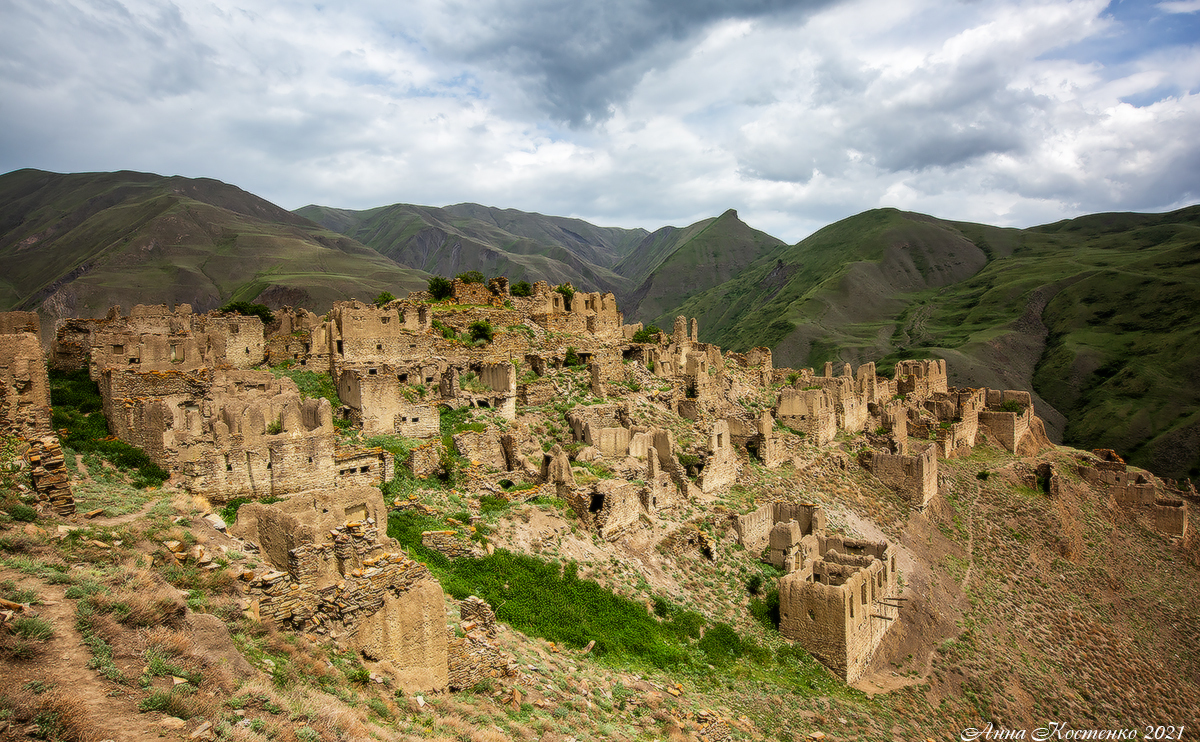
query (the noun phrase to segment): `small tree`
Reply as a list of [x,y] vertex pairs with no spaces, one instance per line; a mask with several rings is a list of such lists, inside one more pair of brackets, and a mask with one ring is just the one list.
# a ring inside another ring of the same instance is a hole
[[564,364],[568,367],[577,367],[582,366],[582,362],[578,355],[574,346],[569,346],[566,350],[564,360]]
[[485,277],[480,271],[468,271],[457,275],[456,278],[468,284],[479,283],[481,284],[485,282]]
[[512,296],[523,297],[527,297],[532,296],[532,286],[526,281],[520,281],[510,287],[510,293]]
[[396,299],[394,295],[388,291],[384,291],[375,298],[374,303],[378,307],[382,307]]
[[476,342],[482,340],[489,343],[493,341],[494,329],[490,322],[486,320],[478,320],[470,324],[468,328],[468,333],[472,340]]
[[428,290],[434,300],[443,300],[449,297],[452,292],[452,285],[451,281],[441,276],[432,276],[428,282]]
[[270,324],[274,320],[274,315],[265,305],[259,304],[255,304],[245,301],[233,301],[221,307],[219,311],[223,312],[236,313],[245,316],[258,316],[262,321],[264,325]]
[[563,296],[565,300],[567,308],[570,309],[572,299],[575,293],[575,290],[571,283],[568,282],[558,286],[554,289]]
[[656,342],[656,336],[661,332],[660,328],[652,324],[642,329],[637,331],[632,338],[632,342],[639,343],[647,343]]

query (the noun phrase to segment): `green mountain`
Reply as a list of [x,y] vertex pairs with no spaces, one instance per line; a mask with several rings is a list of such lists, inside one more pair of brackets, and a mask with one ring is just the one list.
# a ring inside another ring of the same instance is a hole
[[514,282],[544,280],[554,284],[569,282],[586,291],[611,291],[623,297],[631,287],[631,283],[612,269],[620,259],[632,252],[647,234],[644,230],[597,227],[581,220],[466,204],[440,208],[400,204],[362,211],[354,211],[309,205],[295,213],[367,245],[396,262],[435,274],[450,276],[475,269],[489,276],[504,275]]
[[625,298],[626,315],[657,324],[665,328],[670,327],[680,305],[693,296],[737,277],[758,258],[786,246],[781,240],[751,228],[739,219],[735,210],[730,209],[720,216],[702,221],[685,228],[665,227],[648,236],[635,251],[616,266],[615,270],[637,282],[638,288]]
[[879,361],[883,371],[905,357],[946,357],[955,384],[1031,390],[1052,435],[1079,447],[1108,447],[1164,476],[1200,476],[1200,325],[1193,320],[1200,293],[1200,206],[1165,214],[1099,214],[1023,230],[952,221],[890,209],[872,210],[833,224],[792,246],[743,224],[733,210],[689,226],[645,230],[596,227],[584,221],[467,204],[438,208],[398,204],[360,212],[309,205],[294,214],[220,181],[124,172],[63,175],[23,169],[0,177],[0,308],[37,308],[46,318],[102,315],[111,304],[188,302],[201,311],[237,298],[323,309],[336,299],[423,288],[428,273],[451,275],[468,270],[615,292],[627,319],[668,326],[678,313],[699,319],[702,339],[739,351],[762,345],[773,347],[777,366],[820,366],[826,361]]
[[882,370],[907,357],[946,357],[955,383],[1034,390],[1040,416],[1070,445],[1114,448],[1137,464],[1167,476],[1198,476],[1200,469],[1200,327],[1193,318],[1200,295],[1200,206],[1165,214],[1102,214],[1023,230],[947,221],[891,209],[873,210],[833,224],[793,246],[771,251],[751,263],[741,274],[686,301],[678,312],[700,318],[701,337],[738,351],[758,345],[774,347],[777,366],[819,366],[828,360],[859,362],[882,359]]
[[0,308],[38,309],[49,318],[71,316],[102,316],[112,304],[187,302],[200,312],[239,299],[324,309],[334,300],[355,296],[368,300],[384,290],[404,291],[425,286],[425,277],[418,271],[404,268],[357,242],[323,228],[245,191],[217,181],[128,172],[64,174],[22,169],[0,176],[0,260],[6,268],[0,279]]

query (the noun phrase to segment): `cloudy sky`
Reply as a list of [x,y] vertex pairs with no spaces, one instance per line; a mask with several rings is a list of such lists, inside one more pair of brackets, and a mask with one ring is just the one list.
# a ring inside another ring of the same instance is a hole
[[833,221],[873,207],[892,206],[948,217],[1021,227],[1102,210],[1166,210],[1200,201],[1200,0],[1035,0],[346,0],[322,3],[252,0],[0,0],[0,172],[26,167],[65,172],[124,169],[218,178],[292,209],[311,203],[359,209],[399,202],[441,205],[467,201],[582,218],[608,226],[684,225],[733,207],[752,225],[792,242]]

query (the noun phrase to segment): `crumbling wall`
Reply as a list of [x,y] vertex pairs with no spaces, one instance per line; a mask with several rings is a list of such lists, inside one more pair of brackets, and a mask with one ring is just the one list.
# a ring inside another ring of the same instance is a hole
[[309,491],[279,503],[243,505],[232,531],[257,544],[265,557],[277,569],[253,577],[247,586],[255,616],[317,633],[337,632],[371,660],[386,660],[394,668],[397,682],[407,690],[435,690],[447,687],[449,671],[442,590],[426,568],[395,549],[395,542],[380,535],[379,523],[386,523],[386,512],[377,488],[334,491]]
[[713,424],[710,429],[708,449],[704,467],[699,479],[699,485],[702,492],[706,494],[727,488],[735,482],[740,469],[731,441],[728,422],[722,419]]
[[833,440],[837,431],[837,417],[833,405],[823,389],[803,389],[783,388],[780,392],[774,415],[781,423],[798,432],[817,445],[825,445]]
[[452,280],[451,299],[454,304],[467,305],[490,305],[497,297],[486,283],[466,283],[460,279],[456,278]]
[[589,488],[574,491],[569,501],[578,516],[586,523],[591,523],[602,539],[614,541],[630,532],[637,524],[642,511],[642,485],[613,479],[602,479]]
[[1009,453],[1015,453],[1022,439],[1029,431],[1030,419],[1032,415],[1032,407],[1027,407],[1020,413],[1001,411],[988,409],[979,412],[978,417],[979,425],[1001,444]]
[[1186,540],[1188,528],[1188,516],[1186,503],[1181,500],[1164,498],[1155,502],[1154,509],[1154,521],[1156,531]]
[[848,555],[831,549],[802,571],[791,572],[780,580],[780,630],[783,635],[796,641],[847,682],[855,682],[865,672],[882,638],[898,615],[898,608],[891,601],[898,593],[893,560],[889,551],[886,561],[866,556]]
[[[39,439],[51,434],[51,417],[48,374],[40,341],[35,333],[20,332],[15,334],[0,334],[0,433],[30,439]],[[10,324],[18,324],[18,320],[13,320]]]
[[919,510],[923,509],[937,493],[937,446],[929,445],[921,452],[915,455],[896,455],[879,452],[865,452],[859,456],[860,463],[886,485],[906,498],[912,507]]
[[898,362],[895,367],[895,379],[898,393],[903,395],[910,401],[920,402],[937,392],[947,392],[948,388],[945,359],[935,360],[910,360]]
[[505,454],[498,434],[489,432],[468,432],[453,435],[454,446],[458,453],[468,459],[473,463],[504,471],[508,470]]

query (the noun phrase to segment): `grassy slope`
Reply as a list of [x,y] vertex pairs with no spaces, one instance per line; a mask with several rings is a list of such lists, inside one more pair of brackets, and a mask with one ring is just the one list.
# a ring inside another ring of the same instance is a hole
[[303,207],[297,213],[362,242],[399,263],[446,276],[477,269],[489,276],[505,275],[513,282],[544,280],[554,284],[572,281],[578,288],[626,293],[631,284],[610,268],[640,241],[645,231],[595,227],[583,221],[466,204],[440,208],[400,204],[363,211],[349,211],[316,206]]
[[677,313],[676,308],[689,297],[737,276],[749,265],[761,256],[783,247],[784,243],[764,233],[752,229],[740,220],[733,209],[716,218],[703,221],[681,230],[666,228],[647,238],[646,244],[617,268],[633,278],[642,278],[637,290],[630,296],[625,311],[629,317],[669,327]]
[[680,313],[699,317],[702,337],[736,351],[763,344],[775,348],[777,365],[818,366],[827,360],[881,360],[882,369],[905,357],[947,357],[958,383],[1033,389],[1046,404],[1038,407],[1065,427],[1065,442],[1083,447],[1108,446],[1165,476],[1200,475],[1200,367],[1193,307],[1200,296],[1200,207],[1162,215],[1104,214],[1022,231],[947,221],[885,209],[867,212],[827,227],[800,243],[760,258],[739,276],[684,303]]
[[398,266],[350,239],[326,230],[239,189],[217,182],[125,172],[63,175],[23,169],[0,178],[0,259],[7,265],[0,294],[6,308],[44,308],[54,315],[100,316],[113,304],[190,302],[198,309],[212,308],[232,299],[253,299],[270,286],[292,289],[305,305],[324,309],[331,301],[355,295],[368,299],[385,289],[410,289],[424,286],[421,274]]

